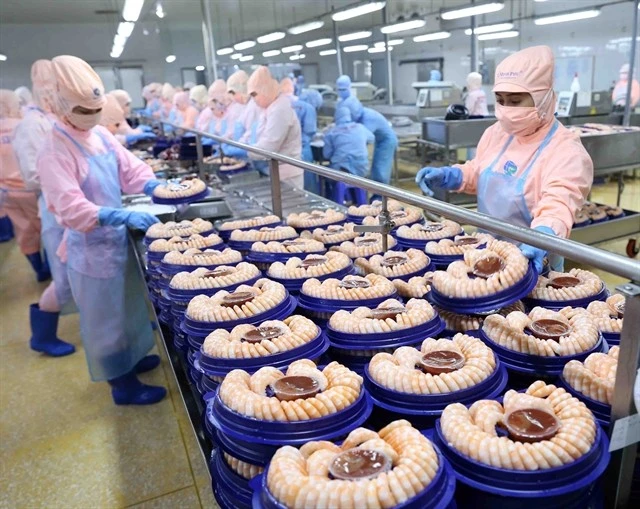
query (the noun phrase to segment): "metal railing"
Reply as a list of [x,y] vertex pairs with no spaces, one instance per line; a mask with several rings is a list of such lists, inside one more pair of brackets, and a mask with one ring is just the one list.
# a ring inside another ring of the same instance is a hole
[[[160,122],[177,130],[194,134],[198,148],[198,157],[202,155],[202,138],[209,138],[221,144],[226,144],[246,150],[248,154],[258,155],[252,159],[269,160],[272,191],[273,213],[280,216],[282,212],[279,171],[279,164],[282,163],[298,167],[334,181],[338,181],[361,188],[383,197],[392,198],[464,224],[472,225],[510,239],[532,245],[582,263],[631,280],[615,289],[625,296],[625,318],[621,336],[619,358],[612,405],[610,432],[614,429],[615,422],[634,413],[633,388],[640,361],[640,263],[619,255],[573,241],[544,234],[529,228],[512,225],[487,215],[404,190],[315,164],[305,162],[195,129],[184,129],[168,122]],[[637,444],[632,444],[613,453],[607,478],[605,494],[607,507],[626,507],[629,501]],[[199,163],[200,173],[205,176],[201,158]],[[160,121],[146,118],[154,123]]]

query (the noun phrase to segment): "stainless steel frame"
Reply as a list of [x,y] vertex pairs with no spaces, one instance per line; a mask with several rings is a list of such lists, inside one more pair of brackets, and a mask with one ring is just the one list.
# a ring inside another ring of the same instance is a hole
[[[541,233],[533,229],[511,225],[493,217],[367,179],[282,155],[193,129],[183,129],[186,131],[246,150],[251,155],[256,155],[270,162],[273,211],[282,210],[278,164],[284,163],[309,171],[331,180],[338,181],[364,189],[372,193],[397,200],[447,218],[484,229],[498,235],[541,248],[545,250],[628,279],[633,282],[618,288],[626,297],[626,315],[621,338],[621,350],[612,407],[611,430],[616,421],[634,412],[633,389],[638,368],[638,360],[640,329],[640,293],[636,285],[640,284],[640,263],[613,253],[572,241]],[[624,460],[613,461],[608,473],[609,486],[615,486],[615,492],[607,507],[623,508],[629,500],[630,480],[633,473],[633,463],[629,459],[635,451],[637,443],[625,448],[619,453]],[[174,129],[181,127],[173,124]]]

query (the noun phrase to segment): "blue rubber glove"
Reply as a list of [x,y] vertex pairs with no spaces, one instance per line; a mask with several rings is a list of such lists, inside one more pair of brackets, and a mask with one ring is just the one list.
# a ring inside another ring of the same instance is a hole
[[222,146],[222,151],[226,157],[243,158],[245,159],[249,156],[245,150],[232,146],[226,144]]
[[217,142],[210,138],[202,138],[202,145],[205,146],[212,146],[217,144]]
[[437,168],[433,167],[427,167],[423,168],[417,173],[415,181],[427,196],[434,196],[432,189],[435,187],[450,190],[456,190],[461,186],[463,178],[462,171],[458,168],[445,166]]
[[142,132],[144,133],[137,133],[126,135],[126,138],[125,138],[127,145],[132,145],[139,141],[144,140],[151,140],[156,139],[156,135],[152,133]]
[[98,212],[98,218],[100,226],[118,226],[125,225],[128,227],[145,231],[153,224],[160,222],[156,216],[147,213],[131,211],[121,209],[106,207],[101,207]]
[[[547,251],[527,244],[522,244],[520,247],[522,254],[529,259],[533,261],[535,269],[537,270],[538,274],[541,274],[543,269],[543,262],[544,258],[547,254]],[[534,229],[536,230],[549,235],[557,236],[555,233],[550,227],[544,226],[539,226]]]
[[153,133],[153,128],[150,126],[145,124],[141,124],[137,127],[142,131],[148,133]]
[[155,179],[152,179],[145,183],[143,191],[145,195],[149,196],[153,196],[152,195],[155,188],[166,183],[167,182]]

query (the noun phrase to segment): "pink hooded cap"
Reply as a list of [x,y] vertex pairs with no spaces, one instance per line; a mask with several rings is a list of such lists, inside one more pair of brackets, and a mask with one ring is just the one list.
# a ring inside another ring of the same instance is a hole
[[231,92],[238,93],[244,96],[248,95],[247,94],[247,85],[249,78],[248,74],[242,70],[238,70],[229,77],[227,81],[226,86],[227,92]]
[[14,91],[6,89],[0,89],[0,119],[11,118],[21,118],[22,116],[20,106],[20,101],[18,95]]
[[184,91],[176,93],[173,100],[174,106],[180,110],[184,110],[189,107],[190,104],[189,93]]
[[124,112],[115,94],[112,92],[106,95],[106,102],[102,110],[100,124],[106,127],[120,123],[125,122]]
[[293,95],[295,90],[294,84],[290,77],[286,77],[281,80],[280,85],[280,92],[286,95]]
[[540,115],[546,114],[547,119],[552,117],[555,109],[555,95],[553,91],[555,59],[551,48],[547,46],[534,46],[515,53],[507,57],[497,66],[495,74],[495,84],[492,92],[521,93],[529,93],[532,97]]
[[280,91],[279,83],[273,78],[269,70],[266,66],[261,66],[253,72],[248,81],[248,87],[247,87],[249,95],[251,95],[255,93],[263,95],[267,103],[270,104],[276,99]]
[[176,89],[169,83],[164,83],[164,84],[161,89],[161,97],[166,101],[173,101],[173,99],[176,93]]
[[227,86],[225,81],[221,79],[216,79],[208,89],[208,95],[210,99],[216,99],[221,97],[225,95],[227,91]]
[[51,60],[40,59],[33,63],[31,69],[31,76],[33,97],[36,104],[41,108],[47,111],[52,111],[55,103],[55,79]]
[[70,114],[74,107],[79,106],[89,109],[101,109],[106,102],[103,84],[99,76],[88,63],[81,59],[73,56],[65,55],[53,58],[52,62],[56,85],[57,112],[62,115]]
[[114,96],[117,100],[121,108],[125,109],[124,108],[132,102],[131,97],[128,92],[122,89],[118,89],[111,91],[108,95]]

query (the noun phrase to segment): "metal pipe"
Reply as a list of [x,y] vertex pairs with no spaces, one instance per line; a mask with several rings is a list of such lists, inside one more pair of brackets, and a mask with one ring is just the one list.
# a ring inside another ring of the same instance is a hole
[[282,217],[282,203],[280,179],[279,166],[278,160],[274,159],[270,159],[269,163],[270,169],[271,190],[272,202],[272,213],[279,217]]
[[263,159],[273,159],[314,173],[329,179],[362,188],[372,193],[395,199],[464,224],[473,225],[510,239],[535,246],[587,265],[592,266],[634,281],[640,280],[640,263],[619,255],[573,241],[541,233],[532,229],[509,224],[491,216],[468,210],[464,208],[383,184],[371,180],[303,161],[215,135],[193,129],[184,130],[197,133],[221,143],[225,143],[245,150],[249,153],[258,154]]
[[[389,35],[385,32],[384,38],[386,54],[387,74],[387,85],[388,101],[388,105],[393,106],[393,91],[392,68],[391,53],[388,42],[389,42]],[[385,24],[389,24],[388,8],[386,5],[383,9],[383,20]]]
[[210,0],[201,0],[201,9],[203,17],[203,38],[205,49],[205,56],[207,59],[207,73],[210,83],[218,79],[217,70],[217,66],[215,48],[215,43],[213,35],[210,4]]
[[631,97],[635,63],[638,29],[638,20],[640,0],[635,0],[634,4],[633,27],[631,41],[630,61],[626,95],[625,107],[624,112],[622,125],[627,127],[630,125],[631,105]]
[[198,161],[198,171],[200,179],[204,180],[205,175],[204,168],[204,154],[202,142],[202,136],[196,133],[196,149]]
[[336,55],[337,59],[338,73],[339,76],[343,75],[342,59],[341,54],[341,49],[340,44],[338,39],[337,26],[335,21],[332,21],[333,25],[333,32],[335,43]]
[[471,16],[471,35],[470,39],[471,43],[470,58],[470,72],[477,72],[478,70],[477,42],[477,37],[475,31],[477,25],[475,16]]

